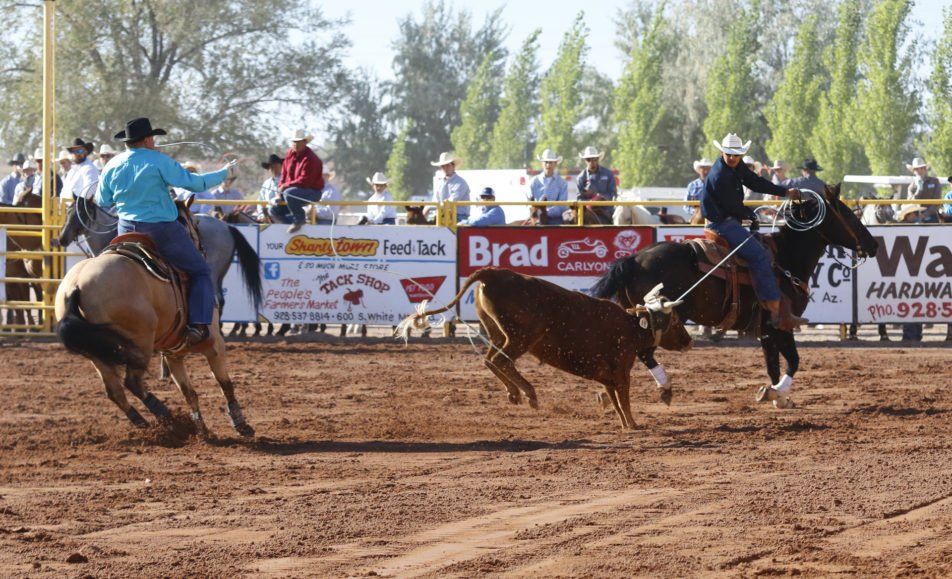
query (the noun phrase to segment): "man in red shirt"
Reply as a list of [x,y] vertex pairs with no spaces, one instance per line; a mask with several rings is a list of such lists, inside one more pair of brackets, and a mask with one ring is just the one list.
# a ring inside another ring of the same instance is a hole
[[[290,139],[292,147],[288,151],[284,159],[278,189],[278,193],[275,199],[278,205],[269,206],[269,212],[275,222],[291,224],[288,229],[289,234],[299,230],[305,221],[304,206],[312,202],[319,201],[324,185],[322,160],[306,145],[314,138],[300,129],[295,131]],[[280,203],[286,200],[286,206]]]

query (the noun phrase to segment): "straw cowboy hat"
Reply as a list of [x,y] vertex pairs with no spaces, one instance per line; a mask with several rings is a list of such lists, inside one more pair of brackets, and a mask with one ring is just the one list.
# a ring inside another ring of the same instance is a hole
[[33,155],[33,160],[36,161],[42,161],[43,157],[43,153],[42,148],[36,148]]
[[702,159],[694,161],[693,166],[696,173],[701,167],[712,168],[713,162],[706,158],[702,158]]
[[110,155],[114,155],[118,152],[112,148],[109,144],[102,144],[99,151],[99,156]]
[[367,183],[372,185],[377,184],[388,184],[388,179],[383,172],[375,172],[373,176],[366,179]]
[[931,166],[925,162],[923,158],[915,157],[911,164],[906,164],[907,169],[911,172],[918,168],[924,167],[928,168]]
[[277,155],[272,153],[267,160],[261,162],[260,164],[262,168],[267,169],[276,164],[283,164],[284,159]]
[[903,209],[899,212],[896,218],[898,222],[902,222],[911,214],[919,212],[924,212],[927,210],[925,206],[919,205],[904,205]]
[[313,135],[308,135],[304,129],[296,129],[288,139],[292,142],[304,141],[308,143],[313,139]]
[[713,141],[715,147],[722,152],[731,155],[745,155],[751,145],[751,141],[749,140],[745,143],[743,143],[740,137],[733,133],[728,133],[720,143]]
[[182,163],[182,167],[188,171],[194,173],[199,173],[200,169],[197,163],[191,161],[187,161]]
[[563,159],[563,157],[559,156],[553,151],[547,148],[537,157],[539,161],[544,162],[553,162],[560,163]]
[[594,146],[588,146],[579,154],[579,158],[584,160],[593,159],[597,158],[599,161],[604,157],[605,153],[604,151],[600,152]]
[[84,151],[87,155],[91,153],[95,150],[93,142],[86,142],[81,138],[78,137],[74,139],[73,144],[66,147],[66,150],[72,153],[77,152]]
[[64,161],[71,161],[71,156],[68,150],[64,149],[59,152],[57,158],[55,159],[57,162]]
[[136,118],[126,123],[126,129],[116,134],[113,138],[125,142],[134,142],[139,141],[150,136],[163,135],[167,134],[165,130],[160,128],[153,129],[149,118]]
[[453,154],[448,152],[444,152],[440,154],[438,161],[429,163],[435,167],[441,167],[450,164],[456,164],[460,159]]
[[771,171],[781,170],[785,170],[786,168],[786,164],[784,161],[777,159],[772,166],[768,167]]

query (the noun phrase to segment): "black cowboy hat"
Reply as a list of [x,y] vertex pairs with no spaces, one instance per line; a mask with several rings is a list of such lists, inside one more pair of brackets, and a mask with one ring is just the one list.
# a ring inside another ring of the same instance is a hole
[[113,138],[126,142],[136,142],[150,136],[163,135],[167,134],[164,129],[153,129],[149,118],[136,118],[126,123],[126,129],[116,134]]
[[84,149],[88,155],[94,151],[94,142],[86,142],[81,138],[77,137],[74,140],[72,145],[65,147],[67,151],[72,152],[77,149]]
[[821,171],[824,169],[820,166],[819,166],[816,160],[812,158],[806,158],[800,168],[801,169],[816,171]]
[[19,153],[8,161],[8,165],[12,166],[14,165],[18,166],[22,166],[26,159],[23,153]]
[[283,163],[283,159],[277,155],[272,153],[267,160],[261,163],[261,167],[266,169],[275,164],[279,164]]

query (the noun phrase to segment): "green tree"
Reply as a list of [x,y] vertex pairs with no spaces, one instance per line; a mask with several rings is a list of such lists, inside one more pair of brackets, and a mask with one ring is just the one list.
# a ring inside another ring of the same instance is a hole
[[952,7],[946,7],[943,14],[944,28],[932,56],[933,69],[928,82],[930,97],[926,111],[926,119],[932,134],[920,141],[920,148],[939,175],[946,176],[952,174]]
[[749,14],[740,8],[734,12],[735,18],[731,24],[722,54],[714,62],[708,76],[705,97],[708,114],[703,124],[706,137],[705,154],[714,158],[718,152],[712,145],[713,140],[720,141],[728,133],[735,133],[745,140],[753,140],[758,134],[757,110],[753,96],[756,92],[756,85],[753,74],[751,54],[756,52],[758,45],[754,27],[755,23]]
[[860,139],[853,129],[853,121],[855,114],[855,97],[858,79],[857,54],[862,25],[862,0],[843,0],[838,9],[836,37],[824,56],[824,64],[830,80],[829,86],[819,99],[819,112],[810,143],[814,154],[825,169],[824,178],[829,182],[838,182],[847,174],[864,172],[867,168]]
[[550,148],[565,156],[571,155],[578,147],[574,133],[576,124],[582,119],[583,111],[580,88],[587,50],[584,39],[588,32],[583,20],[584,13],[580,12],[575,19],[571,29],[564,35],[555,60],[540,83],[540,110],[536,148],[534,157],[538,157],[544,149]]
[[902,170],[902,160],[906,153],[905,145],[912,135],[913,128],[917,120],[918,94],[912,87],[914,42],[902,50],[908,34],[908,19],[911,8],[911,0],[876,0],[866,28],[866,37],[859,56],[863,76],[860,80],[857,95],[858,114],[855,126],[865,146],[865,153],[873,173],[881,175],[896,175]]
[[494,55],[487,54],[468,86],[466,98],[460,107],[461,124],[452,130],[451,135],[452,149],[464,159],[468,168],[475,169],[485,169],[488,165],[491,147],[490,137],[499,114],[499,83],[493,78],[492,70],[495,59]]
[[767,121],[772,134],[765,147],[769,158],[778,159],[800,160],[812,155],[808,142],[818,114],[818,105],[823,83],[823,72],[820,65],[819,51],[816,36],[817,16],[809,16],[801,25],[796,35],[794,53],[786,67],[783,80],[771,99],[768,109]]
[[[199,2],[169,2],[161,0],[69,0],[55,3],[57,115],[56,135],[60,143],[78,134],[98,142],[108,141],[132,117],[147,116],[170,132],[170,138],[207,142],[220,151],[245,151],[259,154],[263,143],[272,143],[279,132],[277,106],[291,116],[309,110],[329,110],[336,101],[336,86],[342,77],[341,57],[348,44],[345,38],[331,45],[321,40],[346,22],[328,20],[306,0],[210,0]],[[6,7],[14,10],[10,20],[28,23],[29,41],[24,67],[28,72],[4,70],[0,92],[6,107],[12,100],[22,111],[7,109],[4,123],[13,135],[37,134],[41,84],[38,79],[41,11],[27,3],[6,2]],[[32,98],[9,98],[8,89],[21,85]],[[17,42],[21,39],[3,35],[0,45]]]
[[405,144],[408,169],[406,185],[411,192],[418,194],[428,193],[432,187],[432,168],[429,163],[442,152],[452,150],[451,130],[460,124],[460,106],[466,95],[467,86],[478,67],[488,55],[492,55],[491,77],[501,82],[507,53],[502,44],[505,34],[501,19],[501,8],[490,13],[481,27],[474,31],[469,13],[465,11],[456,12],[442,0],[424,3],[422,18],[418,21],[409,15],[399,22],[399,35],[394,45],[393,121],[399,125],[412,118],[411,131]]
[[374,78],[369,72],[358,70],[339,87],[341,102],[329,127],[329,146],[333,151],[334,168],[338,179],[343,182],[345,190],[366,190],[366,177],[385,168],[395,138],[387,119],[390,108],[387,83]]
[[412,192],[420,190],[413,187],[410,175],[412,164],[409,154],[410,145],[409,141],[415,129],[413,119],[408,119],[395,140],[387,161],[387,175],[389,179],[388,187],[394,198],[405,200],[409,198]]
[[593,67],[585,67],[582,73],[579,89],[583,112],[581,118],[576,124],[573,134],[576,143],[564,152],[566,157],[577,161],[576,153],[588,145],[595,146],[606,153],[601,163],[608,167],[613,167],[618,139],[614,104],[615,86],[611,79]]
[[504,82],[504,88],[500,103],[501,109],[498,120],[494,126],[491,139],[491,149],[488,166],[497,169],[514,168],[528,166],[527,152],[531,151],[532,137],[532,129],[531,124],[538,107],[536,94],[539,82],[538,65],[537,61],[538,39],[542,30],[537,28],[524,41],[520,50],[511,63]]
[[618,169],[623,188],[652,185],[666,164],[666,151],[658,147],[661,123],[667,112],[663,99],[662,70],[668,39],[664,36],[665,20],[663,14],[666,3],[662,2],[658,7],[652,22],[640,40],[633,46],[621,80],[615,92],[615,110],[619,118],[618,145],[614,166]]

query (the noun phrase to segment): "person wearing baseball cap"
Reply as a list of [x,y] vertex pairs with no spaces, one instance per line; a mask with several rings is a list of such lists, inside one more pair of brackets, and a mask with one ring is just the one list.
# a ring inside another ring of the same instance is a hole
[[506,225],[506,218],[503,209],[498,205],[494,204],[495,200],[495,195],[494,190],[490,187],[486,187],[479,193],[480,200],[486,204],[481,206],[479,213],[459,222],[458,225],[465,226],[472,226],[481,227],[501,225]]
[[[744,186],[758,193],[799,198],[799,191],[793,188],[787,189],[757,175],[741,160],[747,154],[751,141],[744,143],[738,135],[730,133],[720,142],[714,141],[714,145],[722,154],[714,163],[706,180],[700,203],[702,216],[708,221],[707,227],[726,240],[732,250],[740,247],[736,254],[748,261],[757,296],[771,314],[771,322],[777,328],[784,331],[790,331],[806,321],[793,315],[787,300],[783,300],[775,274],[771,254],[759,239],[750,235],[759,229],[757,218],[752,209],[744,205]],[[743,220],[751,220],[750,233],[741,225]]]
[[[256,218],[261,223],[271,222],[269,213],[271,206],[276,204],[276,201],[281,172],[284,161],[282,157],[272,153],[268,158],[260,163],[261,167],[268,171],[268,176],[263,182],[259,191],[258,200],[268,203],[257,205]],[[286,205],[281,207],[286,210]]]
[[17,186],[22,182],[22,167],[26,159],[22,153],[19,153],[7,162],[11,169],[11,173],[5,177],[0,183],[0,202],[8,205],[12,204]]

